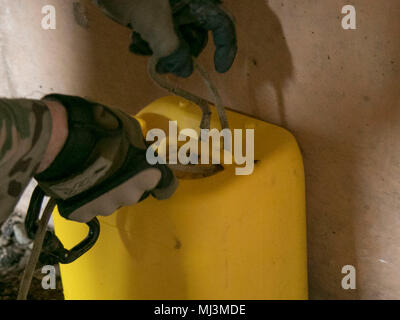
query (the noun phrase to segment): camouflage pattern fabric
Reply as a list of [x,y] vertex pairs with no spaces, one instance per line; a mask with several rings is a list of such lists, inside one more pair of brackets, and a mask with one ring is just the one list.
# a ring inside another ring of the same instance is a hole
[[51,134],[51,116],[47,107],[42,101],[25,99],[6,99],[2,98],[0,101],[0,206],[0,223],[2,223],[12,212],[20,196],[39,166],[44,153],[45,153]]

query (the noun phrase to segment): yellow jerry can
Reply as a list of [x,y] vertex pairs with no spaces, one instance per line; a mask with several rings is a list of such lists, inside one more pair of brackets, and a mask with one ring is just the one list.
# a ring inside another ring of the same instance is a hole
[[[231,129],[254,129],[254,172],[249,175],[236,175],[236,164],[224,165],[224,170],[210,177],[190,180],[180,180],[178,189],[171,199],[161,201],[151,198],[131,207],[122,208],[109,217],[99,217],[101,229],[99,240],[92,249],[73,263],[61,266],[61,275],[66,299],[207,299],[308,299],[307,280],[305,194],[304,172],[301,154],[295,139],[289,132],[281,128],[236,112],[227,111]],[[141,122],[145,132],[153,128],[161,128],[168,132],[168,120],[177,121],[178,130],[199,127],[201,113],[199,107],[181,98],[172,96],[157,100],[145,108],[136,116]],[[87,225],[65,220],[55,211],[54,218],[56,234],[67,248],[73,247],[87,235]],[[214,109],[210,128],[218,128],[218,120]]]

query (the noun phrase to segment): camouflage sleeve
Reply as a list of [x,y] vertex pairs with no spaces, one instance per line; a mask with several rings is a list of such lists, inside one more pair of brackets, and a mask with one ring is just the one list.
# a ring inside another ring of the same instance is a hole
[[51,134],[51,116],[47,107],[42,101],[22,99],[8,99],[0,98],[0,203],[0,223],[4,221],[11,213],[23,191],[40,164],[42,157],[46,150]]

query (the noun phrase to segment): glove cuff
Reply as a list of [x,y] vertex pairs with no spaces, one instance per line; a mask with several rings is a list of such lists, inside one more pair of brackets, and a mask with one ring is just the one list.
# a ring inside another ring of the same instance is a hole
[[66,177],[79,172],[88,164],[91,154],[97,143],[103,137],[120,135],[122,132],[122,125],[116,116],[115,118],[118,123],[114,128],[102,128],[95,119],[93,110],[95,106],[105,107],[95,103],[91,102],[79,97],[55,94],[45,96],[42,100],[53,100],[61,103],[65,108],[67,112],[68,122],[68,136],[63,148],[49,167],[43,172],[35,176],[36,180],[53,181],[62,179]]

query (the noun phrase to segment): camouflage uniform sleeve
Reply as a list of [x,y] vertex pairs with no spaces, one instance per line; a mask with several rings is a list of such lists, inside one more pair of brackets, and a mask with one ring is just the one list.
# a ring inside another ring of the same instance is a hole
[[0,203],[0,223],[4,221],[11,213],[23,191],[36,171],[47,148],[51,133],[51,116],[47,107],[42,101],[22,99],[8,99],[0,98]]

